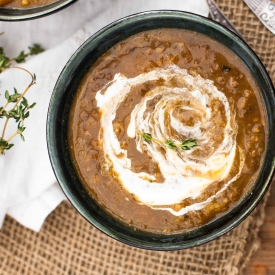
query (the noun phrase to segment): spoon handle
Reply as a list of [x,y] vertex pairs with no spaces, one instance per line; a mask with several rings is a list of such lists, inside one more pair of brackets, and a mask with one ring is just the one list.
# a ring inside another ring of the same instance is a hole
[[215,0],[206,0],[209,7],[211,18],[215,21],[221,24],[232,31],[236,33],[236,34],[242,38],[242,36],[241,35],[231,23],[222,12],[214,1]]
[[247,5],[259,19],[265,26],[268,29],[274,34],[275,34],[275,3],[272,2],[268,0],[243,0]]

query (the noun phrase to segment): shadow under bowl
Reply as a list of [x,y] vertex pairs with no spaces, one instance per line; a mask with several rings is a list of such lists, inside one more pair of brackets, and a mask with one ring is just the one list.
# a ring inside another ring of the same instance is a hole
[[[148,11],[123,18],[105,27],[89,38],[73,55],[64,68],[57,82],[53,92],[48,112],[47,127],[47,139],[49,155],[55,175],[64,193],[72,204],[84,218],[97,228],[111,237],[126,244],[141,248],[156,250],[173,250],[189,248],[214,240],[235,227],[249,215],[259,202],[268,188],[274,172],[274,164],[275,144],[273,140],[275,127],[275,108],[274,87],[264,67],[259,59],[247,44],[235,34],[209,19],[194,14],[178,11],[169,11]],[[245,64],[255,77],[255,81],[260,89],[262,99],[267,115],[267,136],[266,151],[260,172],[252,189],[234,208],[219,218],[200,227],[185,233],[167,235],[155,234],[136,230],[123,224],[107,213],[89,195],[77,174],[71,158],[68,146],[68,120],[73,99],[82,80],[90,68],[99,57],[117,43],[132,35],[144,31],[158,28],[181,28],[201,33],[208,36],[230,48]]]

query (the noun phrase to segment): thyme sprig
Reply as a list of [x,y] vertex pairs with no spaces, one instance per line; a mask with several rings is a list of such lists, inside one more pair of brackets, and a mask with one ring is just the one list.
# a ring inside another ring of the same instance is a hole
[[174,140],[168,139],[164,141],[165,140],[160,140],[153,138],[151,134],[149,133],[142,133],[140,132],[137,134],[141,135],[142,138],[145,142],[150,143],[151,141],[163,144],[165,144],[169,149],[176,150],[179,148],[180,148],[183,150],[190,150],[194,147],[197,146],[196,140],[195,139],[183,140],[181,143],[177,144]]
[[[22,70],[28,73],[31,77],[31,81],[22,94],[18,93],[17,89],[15,87],[12,95],[6,90],[5,92],[6,104],[0,108],[0,118],[6,119],[3,127],[2,134],[0,138],[0,154],[4,154],[4,150],[8,150],[15,145],[9,142],[16,136],[19,135],[24,142],[25,140],[23,133],[26,128],[24,124],[25,119],[29,117],[30,111],[36,104],[36,103],[29,104],[27,98],[26,100],[25,95],[30,88],[36,83],[36,78],[35,74],[31,74],[28,70],[20,67],[13,67]],[[11,118],[17,123],[17,128],[16,132],[6,139],[5,137],[6,129]],[[7,110],[7,108],[11,103],[15,103],[11,109]]]
[[4,50],[1,46],[0,49],[0,73],[9,68],[11,68],[11,67],[14,62],[18,63],[22,63],[25,62],[27,57],[29,56],[36,55],[44,51],[44,49],[38,44],[33,44],[33,46],[28,47],[29,50],[26,54],[25,51],[21,51],[17,56],[13,58],[9,58],[4,52]]

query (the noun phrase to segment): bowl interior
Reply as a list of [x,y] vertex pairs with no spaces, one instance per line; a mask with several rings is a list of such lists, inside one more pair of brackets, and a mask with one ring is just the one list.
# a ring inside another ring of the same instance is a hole
[[60,10],[77,1],[78,0],[58,0],[49,4],[32,8],[10,8],[0,7],[0,21],[21,21],[26,20],[35,19],[51,14]]
[[[64,68],[56,84],[49,107],[47,126],[47,138],[49,154],[56,177],[65,194],[82,216],[99,229],[115,239],[137,247],[158,250],[171,250],[189,248],[212,240],[229,231],[242,221],[255,207],[267,189],[272,178],[274,167],[274,161],[275,143],[271,141],[275,128],[274,101],[274,88],[267,73],[259,59],[243,40],[220,25],[206,18],[193,14],[177,11],[150,11],[126,17],[107,26],[88,39],[75,53]],[[81,81],[91,66],[101,55],[118,42],[138,32],[158,28],[181,28],[205,34],[227,46],[243,61],[255,77],[255,81],[260,88],[267,115],[267,152],[262,167],[252,191],[235,207],[219,218],[201,227],[185,233],[170,235],[162,235],[139,231],[126,226],[106,213],[88,194],[77,175],[68,150],[68,119],[73,98]]]

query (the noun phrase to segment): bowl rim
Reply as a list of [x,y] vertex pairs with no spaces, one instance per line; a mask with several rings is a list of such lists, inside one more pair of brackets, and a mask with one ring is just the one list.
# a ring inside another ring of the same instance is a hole
[[[248,216],[258,204],[266,192],[272,180],[275,170],[275,155],[273,154],[270,160],[270,169],[265,176],[265,181],[256,197],[254,201],[250,202],[244,210],[238,214],[237,218],[219,228],[210,232],[205,236],[199,238],[190,245],[190,243],[184,244],[171,244],[158,247],[150,245],[131,239],[129,241],[129,236],[123,236],[105,227],[96,220],[88,217],[86,212],[76,199],[72,198],[72,194],[68,190],[66,183],[64,183],[56,162],[56,155],[51,145],[52,135],[51,131],[53,115],[53,104],[60,85],[62,85],[62,78],[67,74],[70,69],[71,64],[78,56],[89,44],[90,42],[99,37],[107,31],[130,20],[144,16],[158,16],[175,15],[196,18],[210,25],[228,36],[233,38],[247,48],[257,62],[265,77],[265,81],[266,81],[271,90],[270,95],[272,98],[271,106],[275,107],[275,98],[274,94],[275,90],[269,75],[260,59],[247,43],[233,32],[220,24],[208,18],[192,13],[183,11],[171,10],[152,10],[148,11],[137,13],[121,18],[107,25],[95,33],[80,46],[71,57],[63,69],[55,85],[49,106],[47,120],[47,141],[48,151],[52,167],[59,184],[64,193],[70,202],[76,209],[88,222],[107,235],[123,243],[136,247],[151,250],[158,250],[162,251],[186,249],[206,243],[220,237],[234,228]],[[268,157],[267,151],[264,159]],[[268,139],[269,144],[272,142]],[[251,194],[255,195],[252,190]]]
[[0,7],[0,21],[6,21],[10,22],[15,21],[23,21],[37,19],[57,12],[76,2],[77,0],[58,0],[55,2],[53,2],[46,5],[40,6],[33,8],[10,8]]

